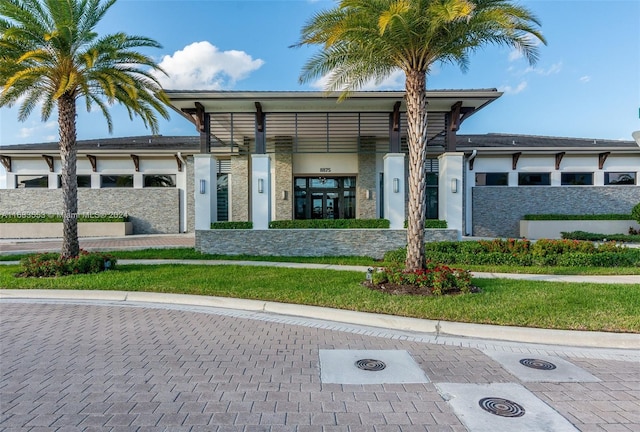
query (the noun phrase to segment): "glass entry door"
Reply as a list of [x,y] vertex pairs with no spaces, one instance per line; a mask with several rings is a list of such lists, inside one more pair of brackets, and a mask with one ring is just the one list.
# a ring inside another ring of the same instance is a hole
[[311,177],[295,178],[295,192],[294,215],[295,219],[344,219],[355,218],[355,177],[339,177],[335,178]]

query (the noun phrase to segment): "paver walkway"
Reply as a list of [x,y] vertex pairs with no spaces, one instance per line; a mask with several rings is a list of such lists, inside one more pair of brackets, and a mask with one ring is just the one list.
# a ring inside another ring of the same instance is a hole
[[[318,322],[290,324],[268,315],[232,313],[209,310],[193,310],[142,304],[127,306],[99,302],[70,304],[52,301],[0,301],[0,431],[130,431],[345,431],[463,431],[467,430],[435,387],[439,383],[515,383],[523,386],[582,431],[640,431],[640,363],[637,358],[615,357],[603,358],[597,350],[581,350],[578,357],[571,348],[552,347],[553,353],[594,375],[600,382],[548,383],[522,382],[479,349],[406,340],[413,336],[342,326],[339,330]],[[319,352],[323,349],[407,350],[432,382],[423,384],[375,384],[359,385],[327,384],[320,382]],[[524,345],[503,350],[538,354],[546,352],[544,346]]]

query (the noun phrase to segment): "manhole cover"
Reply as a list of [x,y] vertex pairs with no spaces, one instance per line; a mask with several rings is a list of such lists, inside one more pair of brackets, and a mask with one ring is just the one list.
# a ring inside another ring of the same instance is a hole
[[386,369],[386,364],[380,360],[368,359],[360,359],[355,362],[356,367],[363,370],[370,371],[380,371]]
[[556,369],[556,365],[550,362],[544,360],[536,359],[521,359],[520,362],[522,365],[530,368],[542,370],[552,370]]
[[481,399],[479,402],[480,407],[486,411],[493,414],[504,417],[520,417],[525,414],[525,410],[521,405],[509,400],[501,398],[490,397]]

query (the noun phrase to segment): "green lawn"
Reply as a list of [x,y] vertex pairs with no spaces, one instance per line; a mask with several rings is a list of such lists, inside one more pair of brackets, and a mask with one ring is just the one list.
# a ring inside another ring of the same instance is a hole
[[370,290],[360,285],[365,275],[358,272],[260,267],[224,266],[159,265],[155,266],[121,265],[115,270],[98,274],[36,279],[13,277],[19,266],[0,266],[0,287],[22,289],[39,288],[141,291],[171,293],[182,293],[243,298],[312,305],[413,317],[453,321],[550,328],[610,331],[640,333],[640,284],[630,285],[537,282],[500,279],[478,279],[473,282],[483,290],[480,294],[441,297],[393,296]]

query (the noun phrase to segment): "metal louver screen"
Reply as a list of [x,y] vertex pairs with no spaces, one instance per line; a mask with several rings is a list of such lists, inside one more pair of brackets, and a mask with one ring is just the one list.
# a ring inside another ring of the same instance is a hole
[[227,147],[230,152],[248,153],[253,150],[255,143],[255,115],[246,113],[214,113],[210,115],[211,138],[211,147],[216,148]]
[[217,162],[217,173],[220,174],[227,174],[231,172],[231,163],[230,159],[218,159]]

